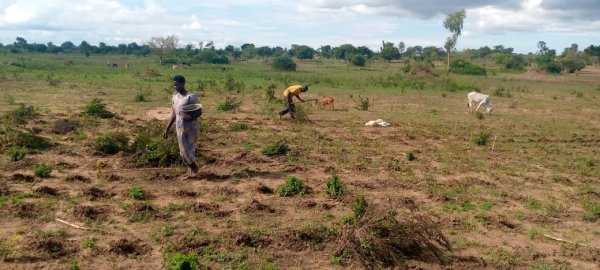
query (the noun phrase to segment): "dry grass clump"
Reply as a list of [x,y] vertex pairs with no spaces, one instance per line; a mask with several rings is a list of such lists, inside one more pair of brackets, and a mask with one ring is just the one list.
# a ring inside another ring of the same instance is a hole
[[402,264],[408,259],[415,259],[429,262],[436,259],[444,263],[444,250],[452,251],[450,243],[437,224],[426,215],[418,212],[405,211],[400,214],[396,211],[369,208],[361,219],[343,229],[335,254],[336,257],[349,257],[359,262],[368,269],[397,266]]

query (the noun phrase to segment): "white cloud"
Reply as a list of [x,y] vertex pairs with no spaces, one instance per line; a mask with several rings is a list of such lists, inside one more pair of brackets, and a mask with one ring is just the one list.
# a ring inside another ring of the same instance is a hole
[[18,3],[10,5],[6,8],[0,17],[0,21],[8,24],[13,23],[19,24],[20,23],[24,23],[29,21],[34,18],[35,14],[34,10],[29,9]]

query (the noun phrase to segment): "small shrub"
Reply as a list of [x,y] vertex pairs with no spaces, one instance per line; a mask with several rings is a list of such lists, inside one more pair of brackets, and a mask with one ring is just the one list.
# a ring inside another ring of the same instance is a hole
[[46,178],[50,176],[52,171],[52,166],[44,163],[40,163],[42,164],[36,164],[32,166],[33,174],[39,177]]
[[404,154],[406,155],[406,159],[409,161],[411,161],[415,160],[416,157],[415,156],[413,152],[412,151],[408,151]]
[[475,139],[475,141],[476,145],[483,146],[487,144],[490,137],[490,133],[486,132],[480,132],[478,136]]
[[234,111],[238,109],[241,103],[241,101],[237,102],[235,101],[235,97],[231,97],[227,96],[223,102],[218,104],[217,109],[220,111]]
[[261,152],[265,155],[270,157],[277,156],[281,156],[286,155],[289,150],[290,152],[290,149],[287,144],[284,140],[280,140],[273,144],[269,145],[263,148]]
[[95,150],[105,154],[109,154],[110,155],[118,153],[119,151],[123,151],[127,150],[129,140],[127,136],[121,132],[114,132],[116,133],[111,133],[99,136],[95,139],[93,143],[93,147]]
[[150,88],[150,86],[147,86],[149,87],[145,90],[140,89],[135,95],[134,98],[134,102],[145,102],[149,101],[149,96],[150,96],[152,92]]
[[280,100],[276,97],[275,96],[275,89],[278,87],[274,84],[270,84],[265,90],[266,95],[268,103],[275,103],[279,101]]
[[366,58],[364,56],[360,55],[354,55],[353,57],[352,55],[351,61],[352,65],[362,67],[366,65]]
[[239,131],[248,130],[250,128],[248,124],[240,122],[236,123],[234,123],[230,124],[229,129],[232,131]]
[[284,71],[295,71],[297,66],[295,62],[294,62],[292,58],[286,55],[283,55],[278,57],[274,57],[272,60],[272,66],[275,70]]
[[28,120],[34,117],[36,113],[36,111],[35,107],[26,105],[22,103],[20,103],[18,108],[8,112],[7,114],[7,118],[15,123],[19,124],[23,124],[24,123]]
[[356,106],[357,109],[363,111],[368,111],[370,107],[371,108],[372,108],[374,103],[374,99],[370,99],[367,97],[362,97],[361,95],[357,96],[359,97],[358,101],[355,100]]
[[325,191],[328,195],[333,196],[341,196],[345,194],[346,192],[346,188],[337,175],[334,175],[328,179],[326,183],[326,189]]
[[190,252],[191,253],[184,254],[180,253],[176,253],[170,256],[168,260],[169,269],[172,270],[194,270],[198,268],[200,264],[198,259],[198,255],[196,253]]
[[136,200],[142,200],[146,198],[146,193],[142,186],[132,186],[128,191],[128,196]]
[[354,218],[355,220],[359,220],[365,215],[368,205],[368,204],[363,195],[359,195],[355,200],[352,206],[352,209],[354,214]]
[[82,245],[83,245],[84,248],[94,248],[96,245],[97,239],[93,237],[88,237],[90,238],[85,238]]
[[286,179],[286,183],[278,189],[279,195],[285,197],[292,196],[296,194],[305,194],[307,191],[306,187],[304,186],[303,181],[299,179],[294,176],[288,176]]
[[79,268],[78,263],[77,261],[73,261],[70,267],[70,270],[80,270],[80,266]]
[[110,118],[115,117],[113,113],[106,110],[106,105],[100,99],[96,98],[91,101],[87,103],[84,109],[84,113],[88,115],[95,116],[102,118]]
[[236,81],[233,75],[227,73],[226,78],[224,85],[224,89],[228,91],[234,91],[234,90],[238,93],[239,93],[245,88],[244,83],[243,81]]
[[8,155],[10,156],[10,160],[13,161],[17,161],[21,160],[25,157],[28,152],[28,149],[24,147],[16,146],[14,146],[8,149]]
[[484,119],[484,114],[478,111],[475,112],[475,117],[480,120]]

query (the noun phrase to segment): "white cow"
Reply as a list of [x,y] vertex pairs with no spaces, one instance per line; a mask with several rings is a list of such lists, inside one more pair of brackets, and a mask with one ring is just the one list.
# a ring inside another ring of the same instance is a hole
[[474,107],[476,103],[478,107],[474,110],[476,111],[482,106],[484,107],[485,111],[485,113],[491,113],[493,109],[491,102],[490,97],[491,96],[476,92],[471,92],[469,93],[468,94],[468,104],[469,112],[471,112],[473,106]]
[[172,68],[172,70],[175,70],[179,67],[177,65],[173,65]]

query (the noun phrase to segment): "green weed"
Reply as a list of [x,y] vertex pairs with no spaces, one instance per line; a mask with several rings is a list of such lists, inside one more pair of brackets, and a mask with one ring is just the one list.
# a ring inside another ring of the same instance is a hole
[[106,110],[106,106],[102,101],[101,99],[95,98],[94,99],[87,103],[84,108],[84,112],[86,115],[95,116],[102,118],[110,118],[114,117],[114,113],[110,112]]
[[344,195],[346,192],[346,188],[345,186],[337,175],[334,175],[329,178],[328,179],[326,183],[326,188],[325,192],[329,195],[335,197]]
[[355,200],[352,206],[352,209],[354,214],[354,218],[355,220],[359,220],[365,215],[368,205],[368,204],[363,195],[359,195]]
[[241,103],[241,101],[237,102],[235,100],[236,98],[234,97],[226,96],[224,101],[218,104],[217,106],[217,110],[222,111],[236,111],[239,107]]
[[52,166],[45,163],[40,163],[42,164],[36,164],[32,166],[32,168],[34,175],[44,178],[50,177],[52,170]]
[[278,190],[279,195],[285,197],[292,196],[296,194],[298,194],[302,195],[306,193],[307,189],[304,185],[303,181],[294,176],[287,176],[285,184],[279,187]]
[[21,160],[25,157],[28,152],[28,149],[24,147],[16,146],[12,146],[14,147],[9,148],[7,152],[9,156],[11,161],[17,161]]
[[138,200],[142,200],[146,198],[146,193],[143,187],[139,186],[132,186],[128,191],[128,196],[134,199]]
[[283,156],[287,154],[290,150],[290,149],[285,140],[279,140],[273,144],[263,147],[261,151],[264,155],[272,157],[277,156]]
[[168,266],[170,270],[193,270],[197,269],[200,265],[198,257],[196,253],[191,252],[186,254],[177,252],[170,256],[168,260]]
[[93,142],[92,145],[95,150],[102,153],[110,155],[115,154],[121,151],[125,151],[128,149],[128,145],[129,139],[124,133],[120,132],[114,132],[96,137]]
[[488,132],[480,132],[474,140],[476,145],[480,146],[484,146],[487,144],[490,137],[490,133]]

